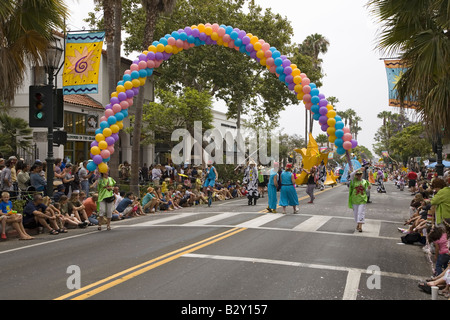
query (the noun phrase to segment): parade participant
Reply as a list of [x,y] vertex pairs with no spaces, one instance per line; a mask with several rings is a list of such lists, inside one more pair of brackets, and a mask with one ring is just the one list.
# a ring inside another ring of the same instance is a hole
[[326,179],[327,174],[326,173],[326,166],[324,165],[324,161],[322,160],[320,165],[319,166],[317,172],[318,170],[318,180],[321,192],[325,188],[324,183]]
[[306,192],[310,197],[310,201],[307,203],[312,204],[315,198],[314,194],[314,190],[316,186],[315,177],[316,172],[316,168],[315,166],[309,171],[303,168],[301,170],[308,174],[307,185]]
[[348,204],[350,209],[353,209],[355,221],[357,225],[356,229],[360,232],[362,232],[362,226],[365,222],[365,215],[367,200],[367,190],[371,189],[370,183],[362,177],[363,174],[361,169],[359,169],[352,173],[350,178],[349,193]]
[[412,170],[407,175],[409,181],[409,185],[410,191],[412,196],[415,195],[416,191],[416,183],[418,176],[416,172]]
[[101,177],[98,181],[98,208],[99,216],[98,223],[99,221],[98,227],[98,231],[102,230],[101,226],[105,216],[106,216],[107,226],[107,231],[111,230],[110,224],[112,217],[112,213],[114,209],[114,203],[115,197],[113,193],[113,189],[116,181],[110,177],[109,177],[108,173],[101,173]]
[[278,199],[277,198],[278,176],[279,163],[278,162],[274,162],[273,167],[270,171],[268,186],[268,207],[267,209],[269,213],[276,213]]
[[258,185],[258,171],[256,167],[256,162],[252,160],[251,160],[245,172],[245,175],[243,181],[246,186],[248,202],[248,205],[256,205],[257,199],[259,198]]
[[262,198],[264,198],[264,195],[265,189],[267,185],[267,174],[266,170],[263,166],[259,166],[258,182],[258,186],[259,192]]
[[288,163],[285,170],[281,175],[281,187],[280,200],[280,204],[283,208],[283,214],[286,214],[286,206],[292,206],[294,211],[292,213],[296,214],[300,211],[296,208],[299,204],[296,190],[294,186],[295,182],[294,177],[292,173],[292,164]]
[[204,193],[208,195],[208,206],[212,206],[212,195],[213,189],[218,178],[218,174],[216,169],[213,165],[213,161],[209,159],[208,163],[208,167],[206,173],[206,177],[204,185]]
[[[363,160],[363,179],[365,180],[369,180],[370,171],[369,168],[369,164],[364,158]],[[367,203],[373,203],[370,200],[370,190],[367,190],[367,195],[368,199]]]

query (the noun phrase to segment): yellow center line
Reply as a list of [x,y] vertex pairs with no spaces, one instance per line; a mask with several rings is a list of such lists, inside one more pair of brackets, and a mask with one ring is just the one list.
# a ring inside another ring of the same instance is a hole
[[[126,281],[146,272],[176,259],[185,254],[193,252],[229,237],[247,229],[245,228],[234,228],[224,232],[171,252],[120,272],[101,280],[57,298],[53,300],[63,300],[68,298],[72,298],[72,300],[83,300],[106,290]],[[77,294],[84,292],[89,289],[100,285],[106,282],[106,284],[80,295]],[[118,278],[123,275],[125,276]]]
[[[324,191],[320,191],[316,193],[314,194],[317,195],[318,195],[325,192],[338,188],[343,185],[341,184],[342,185],[338,185],[332,188],[326,189],[322,190]],[[306,196],[299,198],[299,201],[305,200],[309,198],[308,194],[307,196]],[[267,209],[265,209],[258,212],[259,213],[268,213]],[[277,208],[281,208],[282,207],[278,205]]]

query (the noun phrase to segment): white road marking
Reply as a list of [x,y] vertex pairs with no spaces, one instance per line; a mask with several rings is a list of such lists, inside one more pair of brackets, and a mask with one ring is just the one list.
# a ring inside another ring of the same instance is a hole
[[342,300],[356,300],[361,276],[361,271],[357,269],[349,269],[348,272],[347,276],[346,283]]
[[365,223],[362,228],[363,232],[361,233],[355,230],[354,235],[360,236],[373,237],[379,237],[381,226],[381,221],[373,220],[367,221],[366,219]]
[[225,212],[220,214],[209,217],[191,222],[183,224],[181,225],[184,226],[201,225],[205,225],[218,221],[237,215],[240,212]]
[[275,220],[279,219],[284,216],[281,214],[264,214],[264,215],[254,219],[247,221],[236,226],[236,227],[245,228],[254,228],[259,227],[268,223]]
[[322,226],[329,221],[332,217],[328,216],[312,216],[312,217],[298,225],[293,228],[293,230],[299,231],[303,231],[312,232],[316,231]]

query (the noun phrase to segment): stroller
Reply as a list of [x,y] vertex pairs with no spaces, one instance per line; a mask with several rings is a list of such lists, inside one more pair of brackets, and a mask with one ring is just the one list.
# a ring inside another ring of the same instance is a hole
[[382,177],[381,179],[378,179],[377,184],[377,192],[380,193],[386,193],[386,191]]

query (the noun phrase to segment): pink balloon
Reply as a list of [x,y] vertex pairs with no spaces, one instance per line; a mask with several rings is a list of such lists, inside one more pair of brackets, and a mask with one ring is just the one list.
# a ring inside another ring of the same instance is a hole
[[306,104],[305,102],[305,107],[307,110],[311,110],[311,108],[313,104],[311,102],[307,102]]
[[171,36],[168,40],[167,38],[168,44],[169,45],[174,46],[176,43],[176,39],[172,37]]
[[108,146],[106,150],[109,151],[110,155],[112,155],[115,151],[114,146],[112,145],[110,146]]
[[183,48],[184,44],[185,43],[181,40],[179,38],[176,42],[176,46],[179,48]]
[[271,58],[267,58],[266,60],[266,64],[271,67],[275,65],[274,63],[274,59],[270,57]]
[[130,98],[125,101],[128,102],[130,108],[132,106],[134,102],[133,98]]
[[311,87],[308,85],[304,85],[302,89],[303,93],[308,94],[311,92]]
[[126,75],[131,75],[132,71],[131,70],[127,70],[123,73]]
[[272,52],[270,50],[266,50],[268,51],[265,51],[265,57],[267,58],[271,58],[272,56]]
[[234,48],[235,48],[234,42],[235,44],[234,40],[230,40],[229,43],[229,48],[233,49]]
[[347,142],[350,142],[350,147],[351,145],[352,135],[349,133],[345,133],[343,137],[343,140]]
[[183,49],[186,50],[188,50],[190,47],[188,42],[186,41],[184,41]]
[[346,150],[348,150],[352,149],[352,143],[349,141],[345,141],[343,144],[343,148]]
[[219,36],[219,37],[223,37],[226,33],[226,30],[223,28],[219,28],[217,32]]
[[155,68],[157,68],[161,65],[162,61],[163,60],[156,60],[155,63]]
[[[265,42],[262,46],[262,50],[265,52],[269,50],[270,48],[270,44],[266,43]],[[270,55],[271,57],[271,54]]]
[[274,65],[272,65],[269,70],[271,73],[275,74],[276,72],[276,66]]
[[190,45],[189,43],[189,48],[191,48],[195,47],[195,43],[191,43]]
[[105,117],[108,118],[111,116],[114,116],[114,111],[111,109],[109,109],[105,111]]
[[114,113],[115,114],[121,111],[122,109],[121,104],[117,104],[113,105],[112,109]]
[[300,75],[302,79],[306,78],[308,76],[304,73],[301,73]]
[[151,69],[153,69],[155,67],[155,63],[154,60],[148,60],[147,63],[147,67]]
[[107,121],[107,118],[104,116],[103,116],[100,118],[100,122]]
[[344,133],[350,133],[350,129],[348,127],[344,127],[343,129]]
[[309,85],[310,83],[310,79],[306,77],[304,78],[303,78],[301,83],[303,87],[304,86]]
[[147,62],[145,61],[140,61],[138,65],[139,69],[146,69],[147,67]]
[[129,108],[129,105],[127,101],[124,101],[120,102],[121,109],[125,109],[124,110]]
[[303,99],[304,103],[311,103],[311,98],[312,98],[310,94],[304,94]]
[[100,154],[102,158],[102,159],[106,159],[110,157],[111,154],[110,153],[107,149],[103,150],[102,150]]
[[231,39],[230,35],[226,34],[223,36],[223,42],[228,43]]
[[261,39],[260,38],[258,42],[262,43],[260,44],[263,45],[266,43],[265,40]]
[[220,28],[219,24],[215,23],[211,26],[214,32],[218,32],[219,28]]
[[130,66],[130,70],[133,71],[139,71],[139,66],[137,64],[133,64]]

